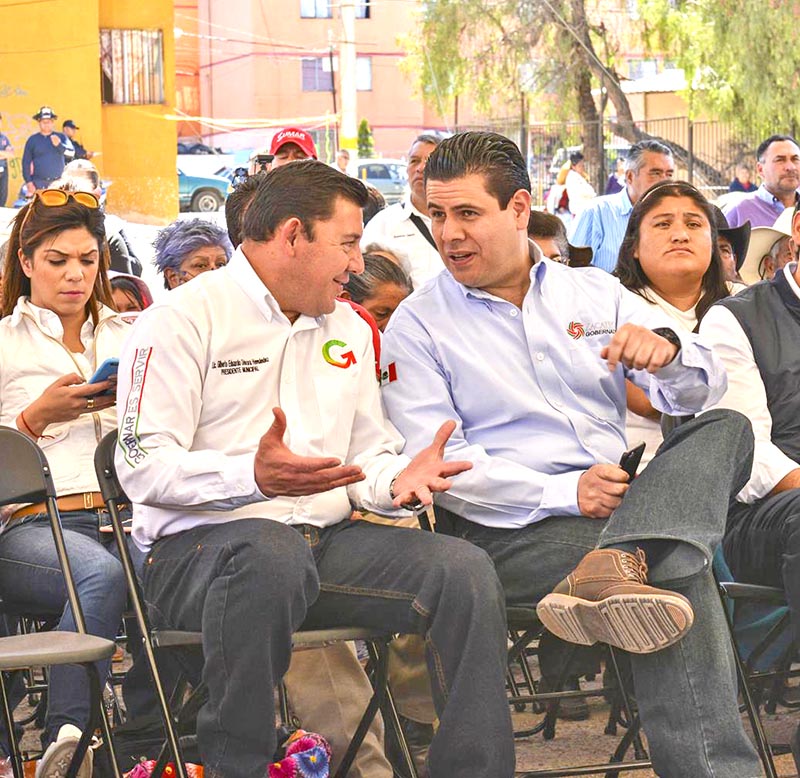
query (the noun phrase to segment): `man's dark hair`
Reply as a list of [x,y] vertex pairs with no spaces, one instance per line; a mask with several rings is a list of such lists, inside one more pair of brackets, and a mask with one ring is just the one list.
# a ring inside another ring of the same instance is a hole
[[630,146],[627,152],[625,160],[625,171],[632,171],[635,175],[644,165],[644,156],[645,152],[649,152],[672,157],[673,153],[670,147],[661,141],[652,138],[639,141]]
[[763,163],[765,155],[770,145],[776,142],[780,142],[787,141],[791,142],[800,149],[800,145],[794,137],[790,135],[784,135],[774,134],[763,141],[758,147],[756,153],[756,157],[759,162]]
[[365,225],[380,211],[387,207],[386,201],[384,196],[377,188],[367,182],[366,186],[368,193],[368,202],[363,211],[363,224]]
[[368,199],[367,191],[362,182],[316,160],[301,160],[273,169],[264,175],[249,206],[244,213],[241,238],[260,242],[271,240],[278,226],[294,216],[299,219],[309,240],[313,240],[313,230],[315,222],[328,220],[332,217],[337,198],[342,197],[361,208],[366,206]]
[[228,196],[225,202],[225,215],[227,231],[232,244],[236,248],[241,244],[243,216],[253,199],[259,184],[266,174],[261,172],[245,177]]
[[427,186],[428,180],[447,181],[475,174],[484,175],[486,190],[497,199],[501,209],[505,209],[514,193],[519,190],[532,191],[525,161],[518,147],[509,139],[497,133],[482,131],[460,133],[442,141],[432,153],[426,162],[424,179]]
[[569,155],[570,166],[574,166],[576,165],[585,159],[584,155],[579,151],[575,151]]

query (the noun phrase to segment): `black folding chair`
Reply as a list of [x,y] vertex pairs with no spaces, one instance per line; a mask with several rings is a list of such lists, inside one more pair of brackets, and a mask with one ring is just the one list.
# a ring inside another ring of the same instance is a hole
[[[514,733],[517,738],[527,737],[542,732],[544,739],[552,739],[555,735],[555,724],[560,701],[571,697],[604,695],[605,689],[595,690],[537,692],[525,654],[526,650],[545,629],[536,615],[535,602],[528,606],[509,606],[506,610],[511,645],[508,651],[509,673],[509,703],[519,710],[527,704],[536,706],[543,704],[546,712],[544,717],[534,728]],[[626,719],[616,721],[626,725],[626,731],[608,762],[574,766],[562,766],[523,773],[519,778],[558,778],[562,776],[605,774],[606,778],[612,778],[621,772],[645,769],[650,769],[652,765],[641,741],[638,713],[633,710],[619,666],[615,650],[609,646],[609,661],[617,682]],[[455,534],[452,515],[434,505],[435,531],[451,535]],[[522,693],[518,683],[514,679],[511,667],[515,663],[521,663],[524,683],[528,690],[527,694]],[[434,531],[429,516],[425,512],[418,517],[422,530]],[[635,759],[623,761],[631,745],[635,750]],[[562,677],[557,681],[556,687],[561,687],[568,678]],[[563,677],[568,673],[568,661],[564,666]]]
[[[0,694],[2,698],[3,714],[15,778],[23,778],[23,766],[7,692],[5,674],[14,670],[70,664],[80,664],[86,669],[91,691],[91,717],[79,740],[66,777],[74,778],[83,760],[96,727],[101,726],[105,745],[108,749],[112,764],[116,765],[112,737],[103,706],[102,687],[95,663],[110,658],[116,647],[112,641],[87,634],[83,612],[79,601],[65,544],[56,501],[56,493],[48,463],[44,454],[34,441],[15,429],[0,426],[0,506],[16,503],[45,503],[59,560],[64,576],[68,598],[78,632],[55,631],[18,635],[0,638]],[[115,778],[121,774],[114,766]]]
[[[743,707],[747,712],[757,747],[767,778],[777,778],[777,773],[773,760],[773,753],[787,753],[790,749],[788,745],[782,748],[770,746],[760,716],[761,691],[765,684],[770,684],[774,690],[782,688],[785,679],[800,672],[790,669],[791,659],[797,657],[797,646],[791,643],[772,669],[760,669],[759,661],[791,627],[784,590],[774,587],[717,580],[730,633]],[[744,603],[761,605],[766,609],[772,608],[784,610],[770,628],[765,630],[762,638],[749,652],[746,659],[738,640],[735,613],[736,606]],[[792,751],[797,768],[800,772],[800,749],[794,744]]]
[[[173,713],[156,660],[156,649],[189,649],[202,650],[202,633],[171,630],[156,630],[151,627],[144,603],[140,585],[134,570],[120,516],[119,506],[131,503],[117,478],[114,461],[117,434],[113,432],[106,435],[98,446],[95,456],[95,467],[100,487],[111,521],[112,528],[124,569],[134,615],[142,637],[142,647],[153,681],[166,736],[166,742],[153,773],[158,776],[166,763],[167,749],[174,758],[178,778],[187,778],[181,738],[177,734],[179,724],[183,724],[179,710]],[[378,710],[382,710],[386,727],[391,729],[398,740],[405,764],[411,778],[417,778],[417,773],[398,719],[388,686],[387,647],[392,635],[363,628],[344,628],[319,630],[301,630],[293,635],[293,645],[298,648],[343,641],[362,640],[367,644],[371,658],[374,692],[337,770],[334,778],[345,778],[369,728]],[[284,694],[281,714],[286,715]]]

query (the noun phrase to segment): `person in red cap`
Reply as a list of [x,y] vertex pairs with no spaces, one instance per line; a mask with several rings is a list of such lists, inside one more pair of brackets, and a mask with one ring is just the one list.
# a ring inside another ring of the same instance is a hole
[[273,157],[271,167],[275,168],[293,161],[301,160],[310,158],[317,159],[317,152],[313,138],[308,132],[298,128],[286,128],[278,131],[273,137],[269,152]]

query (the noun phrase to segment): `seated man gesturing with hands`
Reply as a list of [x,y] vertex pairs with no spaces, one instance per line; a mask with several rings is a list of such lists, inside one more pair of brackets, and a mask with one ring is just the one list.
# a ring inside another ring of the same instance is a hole
[[752,430],[742,415],[718,410],[674,430],[644,473],[632,483],[617,464],[625,448],[626,377],[636,383],[662,413],[690,415],[718,399],[725,389],[725,375],[709,348],[690,333],[672,331],[671,319],[622,287],[616,279],[596,268],[570,268],[546,259],[526,237],[532,196],[524,158],[512,141],[493,133],[462,133],[442,141],[426,162],[426,195],[433,236],[447,269],[400,304],[385,332],[382,347],[385,403],[391,419],[405,436],[409,455],[427,445],[428,432],[447,418],[459,422],[446,444],[445,460],[469,459],[474,466],[454,480],[451,490],[433,495],[438,510],[448,513],[453,532],[490,553],[510,604],[537,605],[540,619],[557,637],[586,645],[602,641],[631,651],[637,701],[658,775],[758,777],[761,767],[740,723],[725,620],[710,569],[710,559],[724,529],[729,499],[748,478],[753,446]]
[[504,690],[505,626],[502,589],[487,554],[460,540],[349,519],[354,505],[391,516],[401,504],[426,503],[471,464],[463,460],[443,462],[442,454],[455,423],[444,420],[433,440],[412,459],[400,454],[404,441],[384,416],[375,375],[371,331],[347,304],[335,302],[350,274],[363,269],[359,244],[366,193],[363,184],[317,161],[302,161],[274,169],[265,176],[243,218],[243,242],[227,266],[177,289],[139,317],[122,354],[118,392],[120,430],[117,464],[120,480],[134,503],[134,539],[149,552],[142,583],[157,626],[203,631],[203,675],[210,697],[198,716],[198,739],[207,775],[237,778],[265,775],[275,747],[273,688],[289,666],[292,632],[301,627],[366,626],[426,636],[427,659],[440,727],[428,754],[432,778],[512,778],[514,766],[513,736]]

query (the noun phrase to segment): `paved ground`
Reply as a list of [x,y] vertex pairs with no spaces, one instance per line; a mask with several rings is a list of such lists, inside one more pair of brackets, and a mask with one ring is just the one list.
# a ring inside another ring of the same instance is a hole
[[[616,747],[622,731],[615,737],[604,734],[609,707],[601,698],[589,698],[591,718],[584,722],[558,721],[555,739],[545,742],[541,734],[517,741],[517,775],[522,776],[528,771],[592,763],[607,762]],[[800,711],[782,708],[773,716],[763,716],[771,744],[788,743],[791,735],[800,720]],[[798,775],[791,755],[786,754],[775,758],[777,771],[781,778]],[[529,728],[542,717],[528,713],[514,714],[515,729]],[[644,778],[651,778],[657,774],[650,770],[625,771],[622,776],[640,776]]]

